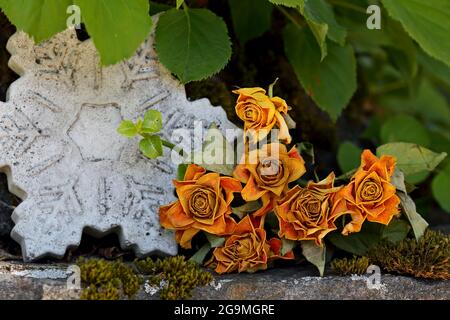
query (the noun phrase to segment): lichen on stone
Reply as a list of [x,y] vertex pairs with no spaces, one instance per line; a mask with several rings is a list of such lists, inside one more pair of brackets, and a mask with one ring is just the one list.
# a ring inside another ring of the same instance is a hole
[[212,275],[208,272],[203,270],[194,262],[190,261],[186,261],[184,256],[177,256],[164,259],[157,259],[156,261],[149,258],[141,260],[136,260],[135,264],[140,273],[150,276],[149,283],[156,286],[161,286],[160,295],[161,299],[166,300],[189,299],[192,295],[192,290],[199,286],[208,285],[213,279]]
[[122,299],[126,297],[130,299],[134,296],[139,289],[142,282],[142,278],[132,268],[128,266],[120,260],[114,261],[110,261],[99,259],[87,259],[89,260],[80,259],[77,264],[80,268],[81,274],[81,281],[83,288],[80,298],[86,300],[115,300]]
[[369,250],[368,255],[371,263],[376,264],[388,272],[400,274],[410,275],[421,278],[446,280],[450,279],[450,248],[449,243],[450,239],[450,235],[445,235],[440,232],[431,230],[427,230],[423,236],[417,241],[414,239],[406,239],[396,244],[386,241],[379,244]]
[[370,263],[368,257],[359,257],[355,256],[350,259],[345,258],[341,259],[334,259],[331,264],[332,271],[337,274],[342,275],[355,275],[353,274],[360,275],[365,274]]

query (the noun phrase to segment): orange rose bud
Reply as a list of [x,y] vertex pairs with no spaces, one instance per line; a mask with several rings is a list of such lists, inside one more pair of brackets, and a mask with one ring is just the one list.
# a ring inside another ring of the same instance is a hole
[[352,221],[345,226],[342,233],[345,235],[355,232],[359,232],[363,223],[366,219],[371,222],[375,222],[388,225],[394,215],[399,214],[399,208],[400,200],[396,194],[396,189],[390,182],[391,177],[395,169],[396,159],[390,156],[382,156],[380,160],[369,150],[364,150],[361,156],[361,165],[352,178],[349,184],[339,191],[337,195],[336,210],[345,211],[351,214]]
[[327,178],[317,183],[309,182],[304,189],[298,185],[288,191],[284,197],[278,201],[274,211],[278,218],[280,227],[279,236],[291,240],[314,240],[318,246],[322,246],[322,239],[330,232],[337,229],[334,222],[337,218],[345,213],[345,211],[337,211],[334,207],[334,198],[336,193],[342,187],[334,187],[334,182],[335,176],[332,172]]
[[266,239],[266,233],[264,229],[259,228],[255,228],[249,216],[246,216],[239,222],[232,235],[227,238],[223,246],[219,247],[214,250],[212,259],[206,264],[210,266],[216,266],[215,271],[220,274],[238,271],[239,273],[244,271],[253,272],[266,269],[270,250],[270,246]]
[[237,115],[244,123],[244,132],[249,132],[252,137],[252,142],[255,143],[265,138],[274,126],[278,127],[280,130],[278,138],[286,143],[290,143],[292,139],[289,133],[288,127],[283,117],[287,112],[289,108],[284,100],[278,97],[271,98],[266,95],[266,91],[261,88],[258,87],[254,88],[243,88],[232,92],[239,95],[235,109]]
[[242,187],[238,180],[230,177],[222,177],[217,173],[209,173],[205,174],[206,170],[199,166],[192,164],[188,167],[183,181],[174,181],[179,200],[165,206],[161,206],[159,212],[160,222],[163,227],[169,229],[176,230],[176,241],[184,248],[191,249],[191,240],[198,232],[202,230],[215,235],[224,235],[232,233],[237,223],[229,216],[232,212],[230,205],[234,197],[233,193],[241,191]]
[[246,155],[244,163],[237,165],[234,171],[233,176],[246,184],[241,193],[244,200],[251,201],[262,199],[263,203],[263,207],[253,214],[258,216],[263,215],[270,211],[273,207],[273,199],[280,196],[288,190],[288,184],[300,178],[306,171],[303,158],[298,153],[294,146],[288,153],[285,145],[277,143],[264,145],[260,150],[252,150]]

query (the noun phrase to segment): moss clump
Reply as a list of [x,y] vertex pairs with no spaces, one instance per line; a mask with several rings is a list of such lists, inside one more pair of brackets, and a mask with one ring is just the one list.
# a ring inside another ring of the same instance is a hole
[[331,264],[332,271],[340,275],[350,275],[355,274],[360,275],[365,274],[369,265],[369,259],[366,257],[358,257],[354,256],[353,258],[349,259],[346,258],[333,260]]
[[151,275],[150,280],[150,284],[158,286],[162,283],[164,283],[164,285],[160,292],[160,299],[167,300],[188,299],[191,297],[193,289],[199,286],[206,285],[212,281],[213,277],[209,272],[201,270],[199,266],[194,262],[185,260],[185,257],[180,256],[170,258],[153,260],[149,258],[142,260],[135,261],[135,264],[139,271],[147,275]]
[[450,235],[445,235],[439,232],[427,230],[423,236],[418,242],[414,239],[406,239],[396,244],[386,241],[372,248],[368,253],[371,262],[378,265],[387,271],[402,274],[423,278],[447,280],[450,279],[450,247],[449,245]]
[[81,272],[81,280],[84,287],[81,294],[81,299],[88,300],[117,300],[125,297],[132,298],[139,289],[143,279],[130,267],[126,265],[121,261],[109,261],[98,259],[92,259],[86,260],[80,259],[78,262]]

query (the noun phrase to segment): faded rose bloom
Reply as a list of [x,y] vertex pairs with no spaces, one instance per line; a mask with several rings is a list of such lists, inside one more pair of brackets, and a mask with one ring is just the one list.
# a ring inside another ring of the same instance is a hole
[[288,153],[285,145],[277,143],[264,145],[260,150],[253,150],[249,152],[242,164],[238,164],[234,171],[233,176],[246,184],[241,193],[244,200],[251,201],[262,199],[263,203],[263,207],[254,213],[256,216],[265,214],[271,210],[273,206],[273,199],[280,196],[288,190],[288,184],[300,178],[306,171],[303,158],[299,154],[294,146]]
[[191,248],[191,240],[198,232],[202,230],[215,235],[224,235],[232,233],[237,224],[230,216],[232,211],[230,205],[233,198],[233,193],[241,191],[242,187],[238,180],[230,177],[222,177],[217,173],[209,173],[205,174],[206,170],[199,166],[192,164],[187,168],[183,181],[174,181],[174,183],[179,200],[167,205],[160,207],[159,213],[161,225],[166,228],[176,230],[176,241],[184,248]]
[[396,189],[390,182],[391,177],[395,169],[396,159],[390,156],[382,156],[380,160],[369,150],[364,150],[361,156],[361,164],[359,168],[352,178],[349,184],[339,191],[336,196],[336,210],[342,211],[351,214],[352,221],[345,226],[342,233],[345,235],[355,232],[359,232],[363,223],[366,219],[371,222],[375,222],[388,225],[391,220],[399,211],[398,207],[400,200],[396,194]]
[[314,240],[317,245],[322,246],[322,239],[330,232],[337,229],[334,222],[339,217],[345,213],[344,211],[336,211],[334,205],[334,198],[336,193],[342,187],[334,187],[334,182],[335,176],[332,172],[327,178],[317,183],[309,182],[304,189],[298,185],[289,190],[283,198],[278,201],[274,211],[278,218],[280,227],[279,236],[291,240]]
[[266,269],[268,261],[277,258],[290,259],[294,258],[292,251],[288,252],[283,257],[281,254],[281,240],[277,239],[272,239],[266,242],[266,233],[264,229],[255,227],[250,216],[246,216],[239,222],[232,235],[227,238],[223,246],[219,247],[214,250],[212,259],[206,264],[215,267],[215,271],[220,274],[226,273],[247,271],[248,272],[253,272]]
[[239,95],[235,109],[239,118],[244,121],[244,132],[250,132],[252,138],[252,142],[255,143],[261,140],[267,136],[274,126],[278,127],[280,130],[278,138],[287,143],[291,143],[291,137],[289,133],[288,127],[282,115],[286,115],[289,108],[284,100],[278,97],[271,98],[266,95],[266,91],[261,88],[257,87],[255,88],[245,88],[233,91],[233,93],[239,94]]

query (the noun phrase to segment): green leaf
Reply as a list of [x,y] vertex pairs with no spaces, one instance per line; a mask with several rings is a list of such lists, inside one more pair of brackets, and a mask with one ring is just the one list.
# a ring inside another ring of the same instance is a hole
[[298,242],[296,241],[290,240],[283,238],[281,239],[282,243],[281,252],[281,256],[283,256],[294,249],[297,246]]
[[216,236],[212,234],[208,233],[205,232],[206,238],[207,238],[211,248],[214,248],[219,247],[223,245],[225,241],[225,238]]
[[69,16],[66,12],[67,8],[72,4],[72,0],[0,0],[0,7],[11,22],[13,24],[20,30],[24,31],[32,37],[33,37],[36,43],[46,40],[67,28],[67,20]]
[[176,8],[178,9],[183,5],[184,1],[185,0],[176,0]]
[[326,248],[325,246],[321,247],[316,245],[314,241],[301,241],[302,252],[307,261],[308,261],[314,265],[319,270],[320,276],[323,276],[325,267],[326,259]]
[[418,68],[417,59],[417,52],[415,44],[405,31],[400,23],[391,19],[386,19],[385,26],[386,32],[391,42],[383,49],[387,51],[389,59],[392,63],[400,72],[404,79],[412,85],[412,79],[416,76]]
[[133,1],[123,0],[75,0],[75,4],[80,7],[82,14],[83,22],[85,23],[87,30],[100,54],[102,64],[107,65],[114,64],[133,55],[150,33],[152,22],[148,14],[149,10],[149,4],[148,0],[137,0]]
[[239,217],[241,219],[246,215],[250,214],[256,211],[262,207],[262,204],[258,201],[248,201],[250,202],[246,202],[244,205],[237,207],[233,207],[231,208],[233,213]]
[[432,182],[432,189],[433,195],[437,202],[438,202],[442,209],[449,213],[450,213],[450,198],[449,194],[450,186],[450,165],[449,165],[437,175],[434,178]]
[[227,63],[231,56],[231,44],[228,35],[226,26],[223,20],[207,9],[190,9],[180,10],[172,9],[164,13],[160,16],[156,30],[156,51],[161,62],[184,83],[203,79],[212,75],[220,71]]
[[[416,96],[411,99],[411,105],[416,113],[426,120],[446,125],[450,125],[450,108],[445,98],[439,90],[435,88],[431,82],[425,79],[423,79],[419,88]],[[450,69],[448,68],[449,72],[450,74]]]
[[289,7],[294,7],[292,8],[298,7],[302,4],[304,0],[268,0],[272,3],[276,5],[283,5]]
[[430,173],[429,171],[421,171],[423,172],[416,173],[411,175],[411,174],[405,177],[405,180],[409,183],[415,185],[419,184],[423,182],[429,177]]
[[241,43],[245,43],[249,40],[259,37],[269,29],[271,25],[272,6],[268,1],[254,0],[229,0],[229,2],[234,30]]
[[162,117],[161,112],[160,112],[156,110],[148,110],[145,115],[141,130],[144,133],[155,133],[159,132],[162,128]]
[[383,228],[382,234],[382,238],[390,241],[396,243],[401,241],[406,238],[409,231],[411,227],[410,227],[409,223],[403,220],[397,219],[393,219],[389,224],[389,225]]
[[448,155],[445,152],[441,153],[436,153],[428,149],[416,144],[399,142],[400,143],[391,143],[383,145],[377,148],[377,154],[379,157],[383,155],[390,155],[397,158],[397,166],[406,176],[424,171],[433,171],[438,164]]
[[329,39],[341,45],[344,45],[346,36],[347,34],[346,29],[337,23],[332,7],[324,0],[304,0],[304,4],[300,5],[300,10],[302,14],[306,19],[308,23],[311,22],[314,24],[319,25],[326,26],[326,31],[325,33]]
[[329,26],[325,23],[320,23],[306,17],[305,13],[301,12],[305,17],[306,21],[320,48],[321,56],[321,62],[327,56],[328,52],[326,38],[327,40],[327,35]]
[[232,176],[233,174],[235,164],[234,153],[234,148],[227,140],[219,129],[218,130],[213,124],[204,137],[204,143],[201,149],[192,153],[191,157],[191,161],[196,164],[201,166],[207,170],[219,173],[228,176]]
[[383,143],[396,142],[406,142],[415,143],[420,145],[427,146],[430,144],[430,139],[427,131],[425,127],[420,122],[410,115],[401,114],[389,118],[387,121],[385,121],[381,128],[380,136]]
[[178,165],[177,172],[177,180],[179,181],[183,181],[184,179],[185,174],[187,169],[189,165],[184,163],[182,163]]
[[[418,116],[419,116],[424,120],[439,124],[450,125],[450,108],[445,98],[439,90],[427,79],[421,79],[421,83],[415,91],[414,95],[408,98],[390,95],[381,99],[381,103],[384,107],[397,113],[413,113]],[[423,131],[423,126],[424,125],[419,125],[422,129],[418,130]]]
[[353,233],[349,235],[345,236],[340,233],[330,233],[327,237],[331,243],[340,249],[360,256],[364,255],[367,251],[370,248],[381,240],[382,235],[382,231],[383,225],[377,223],[373,223],[366,221],[362,226],[361,231],[357,233]]
[[139,147],[141,152],[147,157],[151,159],[154,159],[158,157],[163,155],[163,151],[161,139],[159,136],[153,135],[145,138],[140,141]]
[[450,67],[442,62],[431,57],[427,54],[422,51],[419,51],[418,58],[419,63],[423,66],[426,71],[431,74],[442,82],[449,86],[450,86]]
[[360,165],[360,161],[361,155],[362,150],[350,142],[344,142],[340,144],[337,155],[337,160],[340,168],[342,172],[348,172],[356,168]]
[[432,56],[444,62],[450,66],[450,2],[447,0],[381,0],[391,16],[402,23],[407,32],[419,43],[424,50]]
[[284,42],[286,54],[295,71],[297,77],[306,91],[318,105],[318,106],[329,114],[333,120],[337,119],[341,112],[347,105],[357,88],[356,79],[356,63],[352,47],[348,45],[343,48],[330,42],[328,46],[328,55],[321,63],[320,58],[320,49],[310,31],[291,24],[286,27],[284,31]]
[[391,182],[397,189],[397,194],[401,202],[401,206],[413,229],[416,239],[419,239],[423,234],[428,225],[428,223],[423,219],[421,215],[416,212],[416,208],[415,204],[411,198],[407,193],[407,188],[405,184],[404,173],[397,168],[396,168],[392,177]]
[[402,208],[412,227],[416,240],[420,239],[428,226],[428,224],[420,214],[416,210],[416,206],[414,202],[409,195],[403,192],[396,192],[400,199]]
[[129,138],[131,138],[137,135],[138,133],[138,131],[134,123],[130,120],[125,120],[121,122],[120,125],[117,130],[118,133]]
[[207,255],[211,249],[211,247],[210,243],[206,243],[188,260],[191,261],[192,261],[198,264],[198,265],[202,265]]

